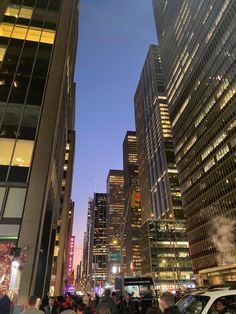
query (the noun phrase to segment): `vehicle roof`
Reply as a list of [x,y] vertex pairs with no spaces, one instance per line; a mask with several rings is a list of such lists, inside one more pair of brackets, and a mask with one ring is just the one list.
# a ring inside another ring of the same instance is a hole
[[220,288],[215,288],[203,290],[199,290],[192,293],[191,294],[191,295],[208,296],[212,298],[212,297],[217,298],[229,295],[236,295],[236,288],[226,287],[218,287]]

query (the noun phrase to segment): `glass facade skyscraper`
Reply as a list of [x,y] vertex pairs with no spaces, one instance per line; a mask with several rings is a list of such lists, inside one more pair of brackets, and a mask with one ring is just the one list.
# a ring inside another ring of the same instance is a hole
[[151,220],[147,221],[142,225],[141,232],[142,241],[141,252],[143,261],[142,266],[142,270],[145,275],[152,276],[155,282],[155,288],[164,290],[180,288],[181,286],[186,288],[193,286],[192,266],[189,257],[189,246],[187,238],[185,223],[183,220]]
[[109,250],[108,259],[108,279],[112,282],[115,277],[121,270],[122,259],[123,257],[121,253],[121,231],[123,227],[124,219],[125,206],[124,193],[124,177],[123,170],[110,170],[107,179],[107,219],[108,223],[107,227],[108,231],[108,252]]
[[220,228],[217,218],[224,216],[231,220],[236,220],[236,186],[235,182],[236,164],[235,156],[236,146],[236,73],[235,69],[236,49],[236,1],[222,0],[195,1],[187,0],[181,1],[153,0],[154,14],[156,19],[159,47],[163,63],[163,70],[166,82],[168,102],[177,164],[185,214],[187,221],[188,234],[190,243],[190,252],[195,272],[205,268],[216,266],[218,262],[218,253],[212,239],[215,233],[215,227]]
[[127,131],[123,144],[123,158],[124,180],[125,209],[124,216],[124,222],[123,229],[121,233],[121,244],[124,257],[123,261],[125,265],[125,274],[130,275],[133,273],[139,273],[140,275],[141,269],[140,242],[141,212],[140,197],[140,191],[138,179],[138,163],[137,140],[136,131]]
[[[183,213],[181,197],[178,181],[178,176],[175,161],[167,100],[165,89],[160,56],[158,46],[151,45],[142,71],[135,97],[135,112],[137,135],[137,143],[139,152],[138,156],[139,160],[139,168],[141,195],[142,215],[143,222],[151,218],[162,218],[179,219],[183,218]],[[145,200],[149,197],[151,200],[148,202]],[[148,181],[147,185],[144,180]]]
[[104,193],[95,193],[91,210],[91,233],[90,237],[91,245],[91,258],[90,279],[91,287],[96,287],[99,289],[104,288],[107,277],[107,268],[108,256],[107,243],[108,245],[107,236],[107,195]]
[[77,43],[78,1],[52,0],[3,0],[0,7],[0,239],[2,243],[10,242],[14,245],[21,248],[26,257],[21,273],[20,292],[19,302],[25,302],[29,294],[43,295],[48,292],[53,259],[53,252],[56,235],[56,228],[66,228],[60,218],[69,220],[70,194],[72,175],[75,136],[74,129],[75,86],[73,80],[76,49]]

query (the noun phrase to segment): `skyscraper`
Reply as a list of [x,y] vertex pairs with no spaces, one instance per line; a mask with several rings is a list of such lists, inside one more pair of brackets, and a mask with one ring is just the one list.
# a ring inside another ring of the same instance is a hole
[[[25,303],[29,294],[45,295],[49,289],[54,246],[58,221],[59,217],[70,210],[70,195],[75,136],[74,131],[75,85],[73,79],[77,41],[78,1],[52,0],[3,0],[0,7],[0,160],[0,241],[19,247],[25,257],[21,274],[19,302]],[[63,183],[65,187],[65,196],[60,203]],[[69,174],[64,172],[67,165],[64,160],[68,161]]]
[[110,280],[121,271],[123,257],[121,253],[121,231],[123,226],[125,205],[124,198],[124,175],[122,170],[110,170],[108,175],[107,182],[107,203],[108,237],[108,249],[109,253],[108,258],[108,276]]
[[89,197],[88,205],[87,222],[87,226],[85,234],[84,232],[83,247],[83,266],[82,277],[85,290],[88,289],[88,288],[92,266],[92,246],[91,239],[92,219],[92,215],[93,199]]
[[123,144],[123,157],[124,179],[125,210],[124,217],[124,223],[123,228],[121,234],[121,241],[122,251],[126,258],[122,258],[125,265],[125,274],[127,275],[133,272],[140,273],[141,271],[140,241],[139,235],[140,237],[141,217],[140,192],[138,178],[138,162],[137,141],[136,132],[132,131],[127,131]]
[[216,231],[215,225],[219,225],[218,220],[222,215],[231,220],[236,220],[236,196],[235,173],[236,169],[235,156],[236,139],[235,135],[236,125],[236,78],[235,65],[236,53],[235,49],[236,39],[236,5],[235,1],[224,0],[194,1],[189,0],[177,1],[153,0],[154,11],[157,27],[159,45],[163,63],[163,68],[166,82],[168,102],[181,189],[190,243],[190,252],[193,263],[194,271],[215,266],[223,261],[218,261],[218,253],[212,239]]
[[[149,196],[150,200],[146,203],[150,206],[149,208],[144,204],[142,215],[143,222],[151,218],[174,218],[179,219],[183,218],[183,213],[180,190],[178,183],[178,176],[175,161],[168,110],[167,100],[164,83],[161,62],[158,47],[154,45],[151,45],[142,71],[135,97],[135,112],[137,135],[137,141],[139,149],[139,164],[141,197],[141,205]],[[147,177],[148,182],[146,186],[142,187],[145,181],[142,177]]]
[[127,202],[130,192],[131,187],[135,180],[137,180],[138,174],[138,160],[137,145],[137,141],[136,132],[134,131],[128,131],[126,134],[123,144],[123,159],[124,181],[125,202]]
[[152,276],[155,282],[155,286],[159,289],[170,289],[184,287],[190,287],[193,285],[192,274],[193,276],[191,262],[189,256],[189,246],[187,238],[185,222],[182,220],[175,220],[171,219],[165,220],[162,219],[154,220],[149,219],[143,224],[141,230],[142,244],[141,248],[143,264],[142,265],[142,271],[145,276]]
[[91,287],[104,288],[107,277],[107,264],[108,260],[107,237],[107,195],[104,193],[95,193],[94,196],[92,208],[91,213],[91,226],[92,224],[91,233],[91,258],[90,279]]

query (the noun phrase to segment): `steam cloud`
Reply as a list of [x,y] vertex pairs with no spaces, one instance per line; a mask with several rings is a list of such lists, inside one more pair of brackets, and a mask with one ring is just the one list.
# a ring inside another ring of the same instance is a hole
[[222,216],[214,219],[213,223],[214,225],[214,234],[212,237],[212,241],[216,248],[218,252],[218,265],[227,265],[236,262],[235,249],[235,229],[236,221],[231,220],[228,218]]

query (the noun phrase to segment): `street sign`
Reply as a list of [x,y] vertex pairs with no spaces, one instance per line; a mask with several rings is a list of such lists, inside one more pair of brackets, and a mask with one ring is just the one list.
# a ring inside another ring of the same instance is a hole
[[108,256],[108,261],[111,262],[120,262],[121,260],[121,253],[119,252],[111,252],[113,253],[109,253]]

